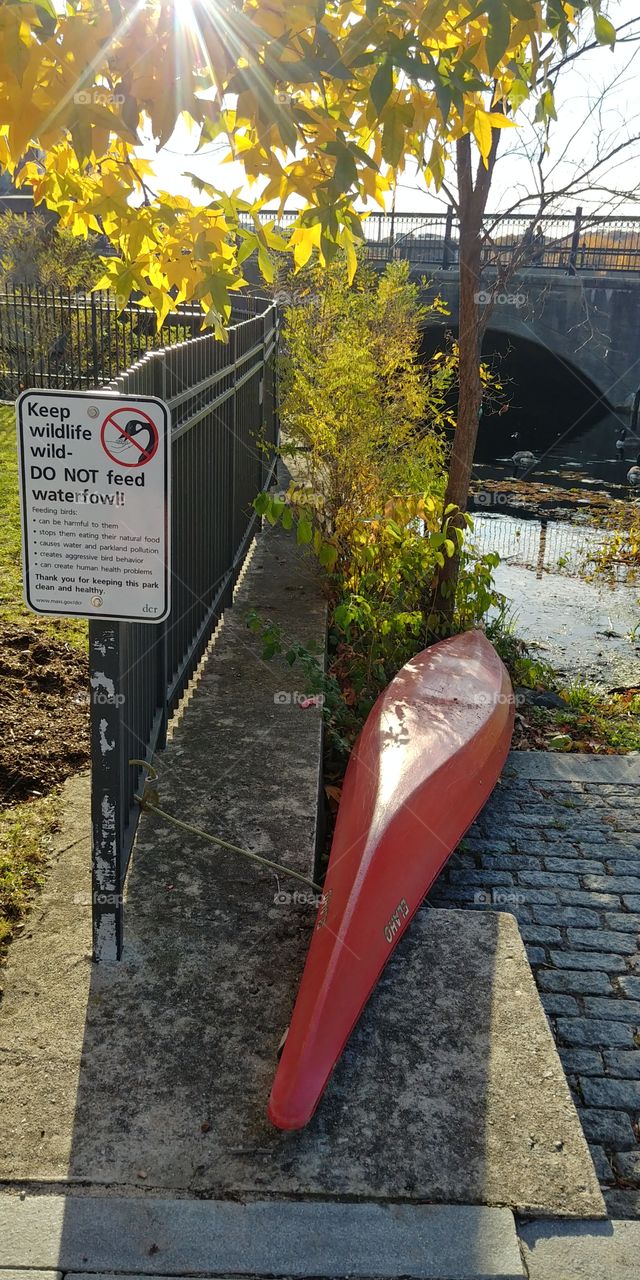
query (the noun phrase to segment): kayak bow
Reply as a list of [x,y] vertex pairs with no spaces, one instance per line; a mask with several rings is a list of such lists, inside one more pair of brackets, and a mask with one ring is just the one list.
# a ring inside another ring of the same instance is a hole
[[508,672],[483,632],[471,631],[443,641],[422,652],[404,666],[375,703],[351,755],[345,779],[321,903],[289,1029],[270,1095],[268,1114],[275,1127],[287,1130],[302,1128],[312,1117],[340,1054],[385,965],[435,879],[494,788],[509,750],[514,718],[514,699]]

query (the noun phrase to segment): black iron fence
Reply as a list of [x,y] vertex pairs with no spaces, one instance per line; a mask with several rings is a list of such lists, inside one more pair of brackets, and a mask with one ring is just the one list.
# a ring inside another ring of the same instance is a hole
[[209,333],[148,354],[112,382],[114,392],[157,395],[169,404],[172,423],[172,611],[163,624],[89,622],[93,780],[92,787],[94,956],[99,960],[119,958],[122,950],[124,882],[139,813],[135,796],[141,783],[140,768],[128,764],[131,759],[148,760],[164,746],[168,719],[174,711],[225,607],[231,603],[234,586],[251,540],[257,519],[251,503],[272,474],[277,428],[275,373],[277,323],[275,306],[245,300],[241,305],[258,312],[232,325],[226,345]]
[[[13,399],[24,389],[39,387],[77,390],[108,385],[121,371],[129,368],[150,351],[179,343],[202,333],[204,317],[201,308],[181,306],[169,313],[159,329],[153,311],[103,291],[93,293],[69,290],[58,286],[22,286],[17,284],[0,286],[0,399]],[[234,316],[239,319],[253,311],[260,300],[237,293],[234,303]]]
[[[531,214],[486,214],[483,223],[483,266],[506,266],[514,256],[520,268],[554,269],[575,272],[584,270],[608,272],[640,270],[640,219],[631,217],[607,217],[586,213],[579,207],[572,216],[544,215],[539,218]],[[459,222],[453,207],[444,212],[418,213],[373,213],[362,220],[368,255],[373,260],[386,261],[405,257],[419,266],[447,269],[458,264]],[[274,210],[262,212],[265,219],[276,220],[282,228],[289,227],[297,215],[293,211],[279,215]]]
[[[548,573],[579,577],[589,570],[611,538],[611,530],[544,519],[517,518],[512,515],[485,514],[487,505],[478,503],[479,493],[472,497],[470,509],[474,519],[474,528],[470,543],[479,553],[498,552],[503,563],[534,570],[539,578]],[[624,565],[613,566],[612,576],[623,583],[627,575]],[[504,494],[487,494],[491,498],[502,498]]]

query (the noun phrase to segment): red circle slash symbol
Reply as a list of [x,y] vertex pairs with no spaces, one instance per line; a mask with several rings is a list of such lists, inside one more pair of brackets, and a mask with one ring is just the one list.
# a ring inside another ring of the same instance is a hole
[[133,468],[143,466],[153,458],[158,448],[159,442],[158,428],[150,416],[136,406],[129,407],[125,406],[112,411],[105,419],[102,425],[100,436],[102,447],[109,458],[119,466]]

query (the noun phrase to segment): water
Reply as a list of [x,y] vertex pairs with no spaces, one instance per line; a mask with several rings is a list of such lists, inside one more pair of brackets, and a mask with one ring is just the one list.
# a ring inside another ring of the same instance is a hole
[[517,635],[538,652],[563,677],[591,682],[605,689],[640,684],[640,630],[634,631],[640,619],[637,589],[619,582],[612,586],[600,580],[591,582],[580,575],[589,556],[602,545],[603,532],[593,527],[582,527],[563,522],[489,514],[474,517],[473,543],[479,552],[497,550],[502,559],[494,574],[495,587],[508,601],[509,619]]
[[614,590],[599,582],[586,582],[578,578],[546,575],[541,581],[528,569],[515,564],[501,563],[495,572],[495,585],[509,600],[511,622],[517,635],[526,642],[562,677],[588,682],[606,690],[640,684],[640,633],[636,636],[633,631],[638,621],[637,592],[619,585]]
[[[479,431],[474,470],[475,477],[497,480],[521,477],[529,483],[552,485],[561,489],[581,489],[586,505],[589,492],[600,491],[611,497],[627,500],[639,494],[626,481],[627,472],[636,462],[640,441],[634,447],[627,437],[622,455],[615,448],[623,423],[619,415],[607,413],[594,423],[582,422],[566,426],[549,422],[538,423],[535,430],[528,414],[524,414],[513,408],[503,415],[489,414],[483,417]],[[531,467],[515,469],[512,459],[515,452],[532,451],[537,460]]]
[[541,521],[527,514],[516,517],[499,514],[477,514],[477,508],[473,515],[474,521],[473,544],[481,554],[495,550],[504,562],[534,571],[539,578],[548,573],[578,576],[588,570],[594,558],[604,543],[607,535],[596,527],[575,525],[562,521]]
[[[587,503],[589,491],[599,490],[613,497],[626,499],[635,493],[626,482],[627,471],[637,462],[640,440],[626,442],[623,457],[616,452],[616,441],[624,428],[630,431],[630,411],[613,411],[592,384],[539,343],[489,329],[483,345],[483,359],[503,388],[485,397],[476,450],[475,477],[505,481],[514,475],[512,456],[519,451],[531,451],[538,461],[525,476],[527,482],[551,485],[561,489],[580,488]],[[442,347],[442,330],[427,329],[422,340],[425,359]],[[455,409],[455,395],[451,395],[451,407]]]

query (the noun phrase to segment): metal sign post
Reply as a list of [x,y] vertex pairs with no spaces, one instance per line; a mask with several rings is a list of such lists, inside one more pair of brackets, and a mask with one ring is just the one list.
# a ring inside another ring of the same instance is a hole
[[[17,403],[17,415],[25,601],[35,613],[90,618],[92,802],[92,905],[94,958],[104,960],[118,959],[122,953],[123,904],[129,813],[123,800],[125,780],[131,773],[128,756],[141,754],[133,724],[139,700],[157,701],[148,691],[148,673],[130,656],[124,635],[135,628],[119,627],[118,622],[162,624],[170,612],[170,411],[162,400],[148,396],[40,389],[23,393]],[[166,627],[150,627],[149,649],[166,647]],[[166,719],[165,674],[158,696]],[[162,724],[155,735],[160,744]]]

